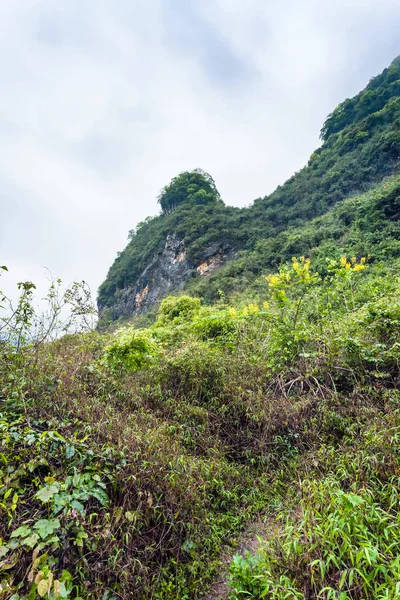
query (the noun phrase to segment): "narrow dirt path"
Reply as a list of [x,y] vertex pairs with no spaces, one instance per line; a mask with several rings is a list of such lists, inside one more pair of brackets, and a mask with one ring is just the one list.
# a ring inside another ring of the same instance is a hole
[[260,538],[265,540],[274,530],[274,523],[268,522],[255,522],[248,527],[243,534],[238,548],[224,554],[221,559],[222,565],[220,576],[213,584],[207,595],[204,598],[204,600],[227,600],[229,591],[228,580],[228,570],[234,554],[242,554],[246,551],[255,554],[260,546]]

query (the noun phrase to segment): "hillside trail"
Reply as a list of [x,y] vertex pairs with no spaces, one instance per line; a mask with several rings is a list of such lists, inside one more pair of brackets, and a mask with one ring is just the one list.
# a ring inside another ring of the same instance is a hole
[[228,572],[229,566],[235,554],[239,554],[243,555],[246,551],[254,555],[262,544],[263,540],[266,540],[270,535],[274,533],[277,527],[276,523],[272,522],[265,522],[259,521],[250,524],[241,536],[239,546],[229,552],[225,552],[220,559],[222,564],[220,576],[215,580],[204,600],[227,600],[229,591],[228,578]]

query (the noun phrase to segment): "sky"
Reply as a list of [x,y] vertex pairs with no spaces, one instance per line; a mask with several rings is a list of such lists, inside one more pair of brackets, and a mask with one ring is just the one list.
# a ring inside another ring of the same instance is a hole
[[211,173],[226,204],[247,207],[255,198],[267,195],[302,167],[319,143],[319,131],[327,115],[345,98],[353,96],[400,53],[400,0],[163,0],[0,0],[0,262],[10,269],[1,277],[0,288],[11,294],[16,281],[31,280],[44,289],[49,271],[64,281],[86,280],[95,294],[117,253],[126,246],[128,231],[144,218],[158,213],[157,194],[179,172],[199,167]]

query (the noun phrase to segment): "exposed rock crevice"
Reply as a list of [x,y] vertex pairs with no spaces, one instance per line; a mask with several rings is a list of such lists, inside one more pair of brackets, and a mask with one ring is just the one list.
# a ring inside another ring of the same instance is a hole
[[[134,284],[124,288],[116,295],[112,310],[112,319],[126,318],[146,312],[161,301],[166,295],[174,293],[182,289],[188,279],[192,277],[208,275],[223,264],[227,259],[233,257],[233,252],[230,246],[216,242],[208,246],[202,251],[201,262],[197,264],[191,264],[188,259],[184,241],[174,233],[167,236],[163,249],[155,255]],[[110,309],[100,310],[100,317]]]

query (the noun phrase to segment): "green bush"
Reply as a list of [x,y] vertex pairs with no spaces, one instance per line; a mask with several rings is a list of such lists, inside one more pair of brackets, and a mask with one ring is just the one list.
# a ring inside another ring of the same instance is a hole
[[173,323],[176,324],[187,321],[192,319],[195,314],[199,312],[201,302],[199,298],[195,298],[187,295],[182,296],[170,296],[163,299],[160,306],[157,317],[157,324],[164,325]]
[[222,343],[226,343],[235,339],[235,334],[237,331],[238,323],[238,319],[234,312],[226,309],[219,309],[214,307],[212,308],[205,308],[197,317],[193,323],[192,328],[196,335],[203,340],[215,340],[219,339]]
[[167,389],[184,397],[189,402],[201,405],[208,405],[213,404],[214,400],[220,396],[224,386],[226,374],[226,358],[220,349],[206,342],[192,341],[184,344],[173,354],[169,356],[162,370],[162,380]]
[[381,298],[371,300],[352,313],[344,324],[337,338],[337,342],[342,348],[345,354],[344,361],[359,368],[364,365],[366,369],[393,370],[397,371],[400,357],[399,331],[400,325],[400,311],[399,290],[398,285],[391,293]]
[[114,340],[105,348],[102,363],[112,370],[119,370],[136,371],[145,366],[149,366],[159,354],[159,347],[153,336],[149,330],[138,330],[132,328],[123,328],[117,331],[114,335]]

